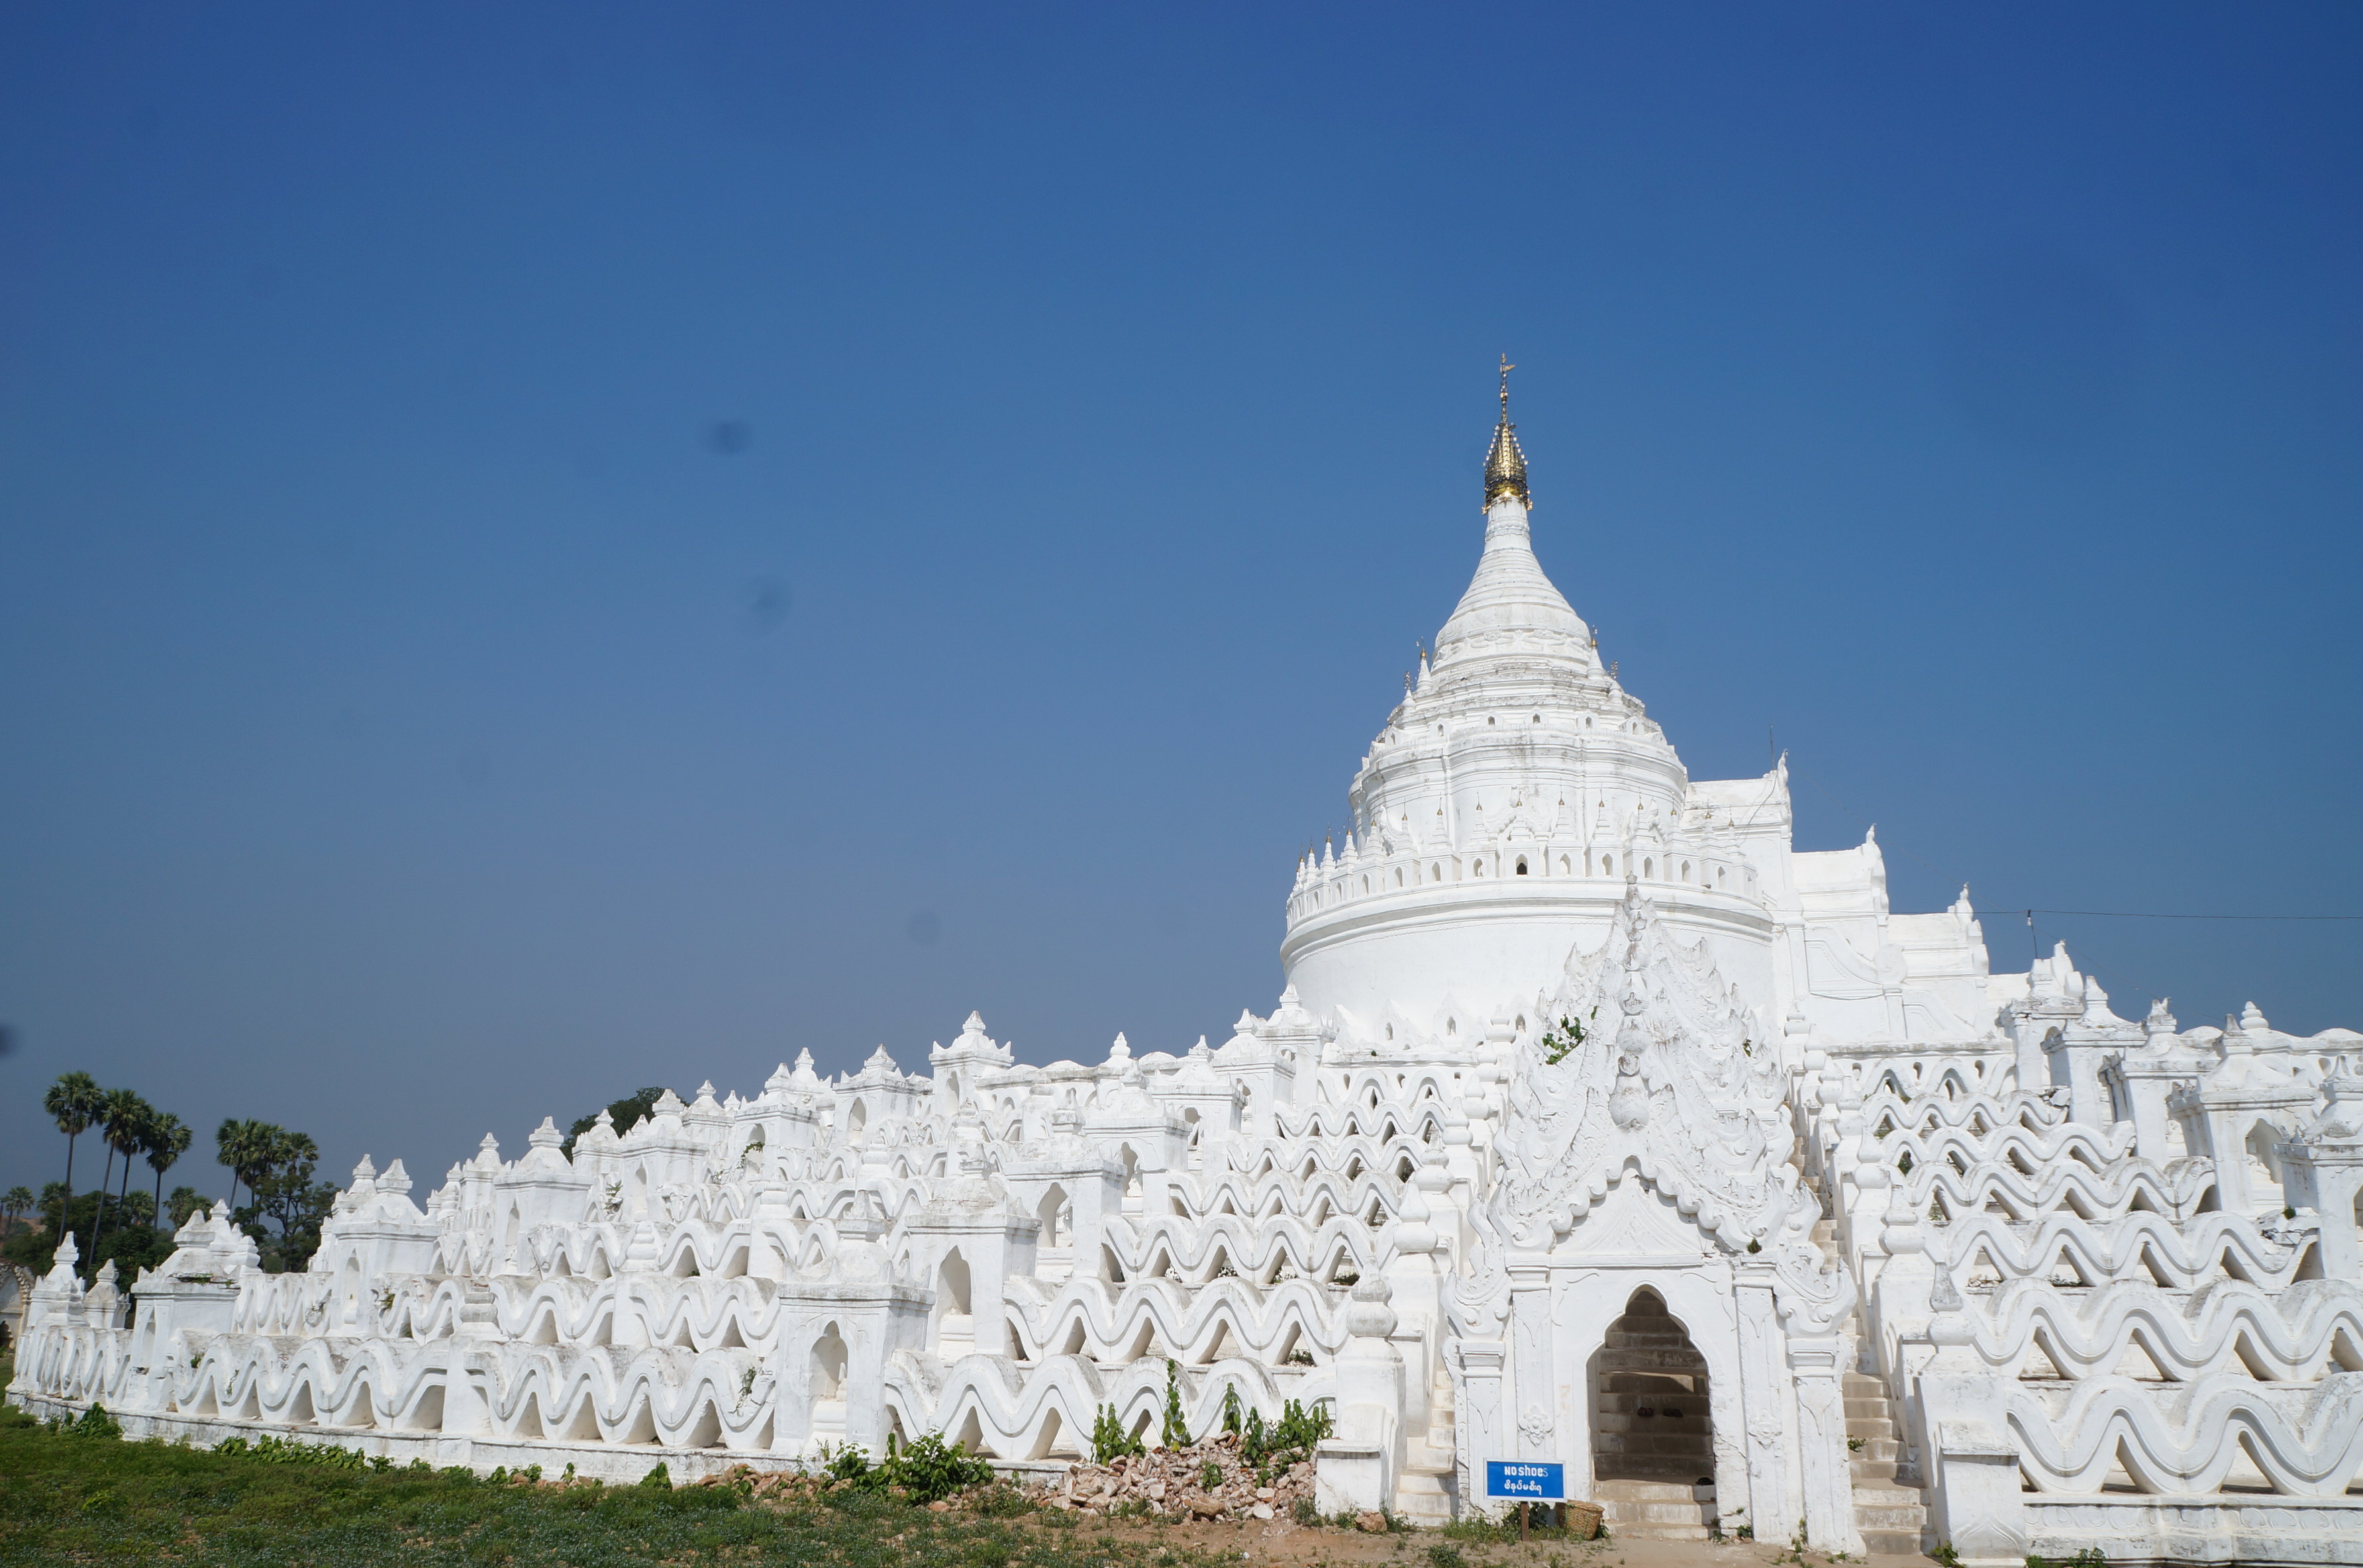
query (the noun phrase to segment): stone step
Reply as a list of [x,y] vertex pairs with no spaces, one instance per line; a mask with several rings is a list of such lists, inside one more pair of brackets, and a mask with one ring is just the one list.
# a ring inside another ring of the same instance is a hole
[[1669,1466],[1695,1474],[1713,1471],[1712,1444],[1681,1439],[1665,1439],[1638,1434],[1603,1434],[1594,1445],[1596,1455],[1612,1463],[1612,1468],[1627,1463],[1646,1461],[1654,1465]]
[[1636,1372],[1621,1372],[1607,1381],[1610,1386],[1592,1396],[1592,1408],[1602,1415],[1629,1415],[1634,1409],[1669,1408],[1683,1412],[1676,1419],[1706,1415],[1706,1398],[1695,1388],[1684,1388]]
[[1909,1551],[1917,1552],[1919,1538],[1926,1524],[1926,1510],[1921,1491],[1890,1486],[1858,1485],[1853,1489],[1857,1526],[1869,1539],[1875,1531],[1910,1540]]
[[1701,1475],[1711,1474],[1711,1467],[1699,1456],[1629,1456],[1607,1454],[1595,1457],[1595,1468],[1603,1484],[1610,1480],[1685,1486],[1692,1485]]
[[1858,1526],[1866,1553],[1891,1556],[1920,1556],[1923,1551],[1924,1533],[1917,1529],[1878,1529]]
[[1627,1413],[1596,1413],[1592,1424],[1594,1431],[1657,1437],[1688,1437],[1703,1443],[1708,1441],[1709,1423],[1690,1418],[1645,1417]]
[[1612,1478],[1602,1480],[1596,1485],[1592,1500],[1605,1505],[1608,1501],[1659,1503],[1712,1503],[1716,1491],[1712,1483],[1674,1483],[1653,1479]]
[[1704,1360],[1693,1350],[1677,1346],[1662,1347],[1625,1347],[1600,1357],[1600,1368],[1603,1373],[1659,1371],[1678,1375],[1703,1375],[1705,1367]]
[[1712,1485],[1686,1485],[1672,1482],[1621,1478],[1596,1482],[1593,1499],[1603,1507],[1603,1523],[1613,1539],[1696,1540],[1709,1540],[1716,1517]]
[[1397,1480],[1394,1512],[1414,1523],[1432,1527],[1448,1523],[1453,1517],[1453,1497],[1450,1483],[1452,1456],[1446,1454],[1441,1469],[1410,1463]]

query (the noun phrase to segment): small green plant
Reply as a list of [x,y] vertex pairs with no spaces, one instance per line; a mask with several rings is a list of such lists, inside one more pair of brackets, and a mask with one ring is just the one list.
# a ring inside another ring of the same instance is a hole
[[1222,1429],[1225,1433],[1236,1436],[1243,1431],[1242,1410],[1237,1383],[1232,1383],[1226,1386],[1222,1408]]
[[1431,1568],[1464,1568],[1466,1559],[1459,1548],[1449,1544],[1438,1544],[1428,1547],[1426,1556]]
[[1161,1446],[1175,1449],[1189,1448],[1191,1444],[1182,1398],[1177,1363],[1168,1357],[1168,1376],[1159,1440]]
[[216,1446],[216,1453],[241,1455],[271,1463],[308,1465],[332,1469],[359,1471],[370,1466],[367,1458],[357,1451],[327,1445],[308,1444],[267,1434],[253,1440],[233,1438]]
[[667,1464],[660,1461],[655,1467],[641,1478],[638,1485],[641,1488],[668,1491],[672,1489]]
[[1847,1449],[1850,1453],[1860,1452],[1866,1445],[1867,1439],[1859,1437],[1848,1437],[1847,1441]]
[[79,1420],[65,1428],[75,1438],[106,1441],[119,1441],[122,1436],[121,1427],[104,1408],[103,1405],[94,1402]]
[[1925,1554],[1945,1568],[1960,1568],[1959,1553],[1948,1540],[1939,1543]]
[[1587,1036],[1581,1022],[1563,1016],[1555,1027],[1543,1034],[1539,1042],[1547,1065],[1557,1066],[1585,1042]]
[[1321,1516],[1310,1497],[1299,1496],[1293,1505],[1292,1517],[1297,1524],[1309,1527],[1318,1525],[1321,1521]]
[[1141,1454],[1145,1449],[1137,1437],[1126,1430],[1115,1406],[1102,1405],[1095,1419],[1092,1433],[1093,1454],[1094,1463],[1102,1466],[1112,1464],[1116,1459]]
[[1219,1463],[1210,1461],[1201,1466],[1198,1474],[1198,1485],[1202,1490],[1211,1492],[1220,1489],[1224,1481],[1223,1472]]

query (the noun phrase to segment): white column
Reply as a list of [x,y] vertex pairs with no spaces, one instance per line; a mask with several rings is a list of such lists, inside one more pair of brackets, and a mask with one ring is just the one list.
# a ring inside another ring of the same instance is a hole
[[1762,1263],[1739,1265],[1736,1284],[1747,1461],[1747,1491],[1737,1498],[1724,1497],[1718,1471],[1718,1501],[1726,1532],[1746,1524],[1760,1540],[1787,1541],[1797,1522],[1785,1504],[1789,1495],[1787,1426],[1781,1370],[1781,1353],[1770,1266]]
[[1790,1337],[1786,1349],[1794,1378],[1798,1425],[1796,1446],[1803,1475],[1805,1532],[1808,1544],[1824,1552],[1861,1553],[1865,1549],[1855,1520],[1851,1479],[1847,1462],[1844,1402],[1841,1382],[1847,1342],[1841,1336]]

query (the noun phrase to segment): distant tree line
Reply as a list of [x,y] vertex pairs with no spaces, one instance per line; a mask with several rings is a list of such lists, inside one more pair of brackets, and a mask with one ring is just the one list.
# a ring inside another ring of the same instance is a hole
[[[38,1198],[22,1186],[0,1195],[0,1255],[43,1274],[51,1267],[61,1237],[74,1234],[86,1278],[111,1258],[127,1286],[141,1268],[154,1267],[172,1252],[171,1233],[213,1200],[190,1187],[176,1187],[167,1198],[162,1178],[193,1144],[194,1133],[176,1116],[158,1110],[132,1090],[102,1088],[86,1072],[62,1074],[45,1094],[42,1104],[67,1143],[64,1180],[47,1184]],[[264,1268],[274,1273],[303,1268],[318,1244],[320,1228],[336,1188],[312,1180],[319,1154],[310,1136],[254,1121],[226,1120],[216,1132],[216,1159],[230,1171],[231,1223],[256,1241]],[[94,1131],[106,1155],[99,1185],[90,1191],[75,1191],[74,1163],[79,1136]],[[131,1190],[134,1161],[143,1160],[153,1173],[153,1192]],[[241,1186],[248,1201],[237,1203]]]

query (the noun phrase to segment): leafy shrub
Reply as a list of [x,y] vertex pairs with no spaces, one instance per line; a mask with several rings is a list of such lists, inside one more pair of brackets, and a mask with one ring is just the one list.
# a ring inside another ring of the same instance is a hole
[[105,1410],[103,1405],[94,1402],[78,1421],[61,1424],[64,1430],[78,1438],[105,1441],[119,1441],[122,1436],[121,1427]]
[[948,1497],[953,1494],[991,1481],[994,1476],[990,1462],[946,1443],[938,1433],[927,1433],[892,1454],[878,1473],[888,1476],[887,1485],[902,1486],[914,1501],[923,1504]]
[[1201,1466],[1198,1477],[1198,1484],[1202,1490],[1211,1492],[1219,1489],[1225,1480],[1220,1463],[1209,1461]]
[[1126,1429],[1113,1404],[1101,1406],[1091,1436],[1094,1463],[1103,1466],[1111,1464],[1118,1458],[1139,1455],[1145,1451],[1138,1438]]
[[267,1434],[251,1441],[234,1438],[218,1446],[216,1452],[240,1453],[267,1463],[313,1465],[333,1469],[361,1470],[368,1467],[368,1459],[357,1451],[325,1445],[312,1445]]
[[1162,1447],[1176,1449],[1187,1448],[1192,1445],[1186,1424],[1178,1378],[1178,1363],[1168,1357],[1168,1377],[1159,1441]]
[[994,1479],[991,1463],[944,1442],[939,1434],[929,1433],[896,1450],[891,1445],[885,1463],[872,1467],[862,1449],[849,1445],[832,1457],[826,1470],[832,1480],[866,1491],[881,1491],[899,1486],[912,1501],[925,1505]]
[[661,1462],[638,1482],[638,1487],[655,1490],[672,1490],[667,1464]]
[[1316,1405],[1308,1410],[1296,1400],[1288,1400],[1279,1421],[1267,1427],[1259,1410],[1249,1410],[1240,1441],[1241,1461],[1262,1474],[1273,1468],[1282,1468],[1310,1458],[1318,1442],[1333,1434],[1334,1421],[1327,1408]]

